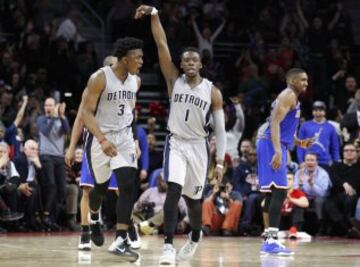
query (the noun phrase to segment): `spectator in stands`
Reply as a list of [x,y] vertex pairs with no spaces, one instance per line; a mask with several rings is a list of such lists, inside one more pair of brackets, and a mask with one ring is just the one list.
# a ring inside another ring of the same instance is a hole
[[356,146],[351,143],[344,144],[343,153],[343,162],[335,162],[331,167],[330,176],[333,186],[329,199],[325,202],[324,207],[325,212],[331,221],[332,225],[332,229],[328,229],[334,234],[339,234],[341,235],[346,234],[351,227],[349,221],[354,215],[356,205],[360,190],[360,181],[359,177],[360,169],[360,164],[358,161]]
[[14,163],[10,160],[9,156],[10,150],[8,144],[4,142],[0,142],[0,220],[7,221],[13,221],[22,218],[24,214],[17,213],[17,188],[19,184],[20,180],[19,174],[16,169]]
[[[339,85],[335,84],[334,99],[335,105],[344,113],[346,112],[348,108],[351,103],[350,99],[354,98],[355,93],[357,89],[357,85],[358,85],[356,78],[352,75],[348,75],[344,74],[345,78],[346,79],[342,79],[339,81],[343,81],[343,83]],[[335,78],[333,75],[332,79],[334,80]],[[354,111],[354,106],[353,109]]]
[[64,200],[65,182],[64,146],[64,138],[66,134],[69,134],[70,128],[68,121],[65,115],[66,104],[64,103],[56,104],[54,98],[47,98],[44,105],[45,115],[40,116],[37,121],[37,126],[39,130],[40,144],[40,157],[43,168],[44,176],[44,191],[46,195],[46,199],[44,205],[44,222],[45,226],[53,230],[57,230],[57,226],[50,217],[55,208],[62,204]]
[[208,50],[210,54],[210,57],[213,58],[213,46],[214,42],[218,36],[222,31],[223,30],[226,23],[226,22],[225,18],[223,21],[213,33],[209,27],[204,27],[202,32],[200,32],[200,31],[197,24],[196,19],[193,15],[191,19],[194,31],[195,32],[198,44],[198,48],[201,55],[202,54],[204,50]]
[[240,144],[240,162],[247,162],[248,160],[248,154],[253,147],[253,146],[250,140],[248,139],[243,139]]
[[240,158],[238,149],[238,145],[244,131],[245,127],[245,118],[243,110],[240,103],[240,97],[234,96],[229,98],[230,99],[235,109],[235,114],[230,114],[226,111],[225,116],[226,134],[227,140],[226,153],[228,153],[232,159],[232,165],[234,169],[240,162]]
[[313,119],[305,122],[302,124],[298,133],[298,137],[301,139],[314,137],[316,139],[314,143],[311,147],[306,149],[297,147],[297,158],[300,165],[305,159],[305,155],[310,152],[311,152],[317,155],[318,163],[323,168],[328,171],[332,163],[340,161],[340,141],[335,129],[326,119],[326,106],[324,102],[320,101],[314,101],[312,108]]
[[79,205],[79,195],[80,193],[79,184],[81,173],[82,162],[83,156],[83,148],[76,148],[74,154],[74,162],[70,167],[66,165],[66,180],[65,195],[65,199],[67,219],[67,227],[72,231],[78,231],[81,229],[77,222],[77,216]]
[[20,176],[20,184],[18,188],[21,194],[21,199],[20,203],[24,211],[25,215],[24,221],[25,219],[26,228],[37,231],[42,229],[40,214],[42,210],[42,203],[40,186],[39,182],[42,178],[41,167],[42,169],[41,163],[39,158],[38,143],[35,141],[30,139],[25,142],[24,147],[24,152],[14,159],[15,166]]
[[[134,206],[133,212],[135,219],[139,224],[140,231],[144,234],[152,234],[163,225],[164,217],[163,206],[165,201],[167,188],[167,184],[163,177],[163,172],[159,172],[161,173],[156,177],[157,181],[157,185],[153,187],[148,188],[145,192],[142,193],[140,197],[137,201]],[[185,200],[181,197],[178,206],[180,215],[179,223],[184,224],[184,223],[188,224],[188,221],[186,221],[187,214],[187,210]]]
[[306,34],[308,38],[309,58],[308,64],[311,69],[309,71],[313,79],[313,83],[315,91],[315,97],[317,98],[321,97],[322,90],[326,84],[326,76],[327,72],[326,67],[325,48],[327,46],[331,32],[334,28],[340,18],[343,6],[341,2],[338,2],[337,11],[327,25],[323,25],[323,19],[319,16],[315,16],[312,21],[312,23],[310,26],[308,21],[305,17],[301,5],[301,1],[297,0],[296,3],[296,9],[297,15],[302,26],[306,30]]
[[349,141],[359,138],[360,138],[360,90],[357,90],[355,97],[356,109],[356,111],[349,113],[345,114],[341,122],[341,129],[347,133],[349,134]]
[[222,185],[215,184],[212,190],[208,194],[205,199],[203,203],[202,211],[203,229],[203,233],[206,235],[220,231],[221,231],[223,236],[231,236],[237,232],[243,204],[242,203],[242,198],[240,193],[233,190],[232,182],[228,181],[221,184]]
[[77,18],[78,14],[73,10],[69,10],[69,11],[66,17],[60,24],[56,33],[57,38],[61,37],[68,41],[78,42],[83,40],[78,30],[77,23]]
[[256,211],[260,209],[260,204],[262,197],[262,195],[259,190],[257,171],[257,159],[256,150],[253,148],[251,148],[247,155],[248,161],[246,162],[241,162],[234,170],[232,178],[232,183],[234,187],[234,191],[239,192],[243,198],[243,202],[244,206],[239,228],[241,233],[251,234],[251,224],[255,222],[254,217]]
[[3,128],[5,127],[0,125],[0,141],[5,141],[10,147],[10,158],[13,158],[19,155],[21,151],[20,152],[20,148],[21,144],[17,138],[17,130],[23,119],[28,100],[28,96],[24,96],[22,102],[21,106],[17,114],[15,119],[11,125],[7,128]]
[[306,195],[309,201],[311,207],[315,208],[317,218],[320,223],[320,229],[324,229],[325,223],[323,219],[323,207],[325,200],[325,198],[329,196],[331,186],[331,182],[328,173],[322,168],[318,164],[317,158],[317,154],[311,152],[307,152],[304,163],[303,167],[296,172],[295,177],[294,188],[302,190]]

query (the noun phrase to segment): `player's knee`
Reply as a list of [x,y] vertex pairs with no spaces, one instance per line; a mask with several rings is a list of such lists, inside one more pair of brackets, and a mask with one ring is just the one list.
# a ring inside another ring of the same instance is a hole
[[170,182],[168,184],[167,194],[164,206],[164,210],[165,212],[170,211],[170,212],[173,211],[178,204],[178,202],[181,196],[182,186],[176,183]]
[[115,169],[114,172],[116,176],[117,183],[120,194],[123,193],[135,191],[134,190],[136,179],[136,169],[131,167],[123,167],[121,168]]

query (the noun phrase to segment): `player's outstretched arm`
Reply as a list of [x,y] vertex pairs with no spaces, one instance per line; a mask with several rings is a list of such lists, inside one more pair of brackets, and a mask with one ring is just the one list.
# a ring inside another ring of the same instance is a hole
[[151,28],[154,39],[158,50],[158,54],[160,66],[163,74],[167,83],[168,91],[170,96],[175,81],[178,77],[179,73],[172,61],[171,55],[168,47],[166,35],[161,23],[157,10],[153,7],[144,5],[142,5],[136,9],[135,19],[139,19],[146,15],[151,15]]

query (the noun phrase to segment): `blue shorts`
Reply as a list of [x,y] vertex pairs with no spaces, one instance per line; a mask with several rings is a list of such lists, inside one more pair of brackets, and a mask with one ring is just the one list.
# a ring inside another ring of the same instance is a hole
[[282,154],[282,163],[279,169],[275,171],[270,164],[271,161],[274,154],[274,150],[273,145],[271,140],[265,138],[261,138],[258,142],[257,147],[258,172],[260,191],[269,191],[273,185],[275,188],[284,188],[284,189],[288,188],[287,181],[287,166],[286,168],[287,160],[287,150],[285,145],[281,144]]
[[[87,158],[85,152],[84,153],[82,163],[81,171],[81,175],[79,184],[81,187],[85,186],[89,187],[93,187],[94,185],[94,179],[91,175],[87,161]],[[118,189],[116,179],[116,177],[114,173],[112,173],[110,180],[108,189],[111,190],[116,190]]]

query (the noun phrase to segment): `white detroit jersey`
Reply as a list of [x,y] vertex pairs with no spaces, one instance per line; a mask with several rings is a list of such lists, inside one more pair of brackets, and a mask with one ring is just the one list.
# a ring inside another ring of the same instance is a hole
[[170,112],[168,122],[168,130],[173,134],[182,138],[191,140],[202,139],[208,136],[208,131],[211,107],[211,92],[213,85],[209,80],[203,78],[200,84],[191,89],[186,80],[185,75],[181,75],[175,82],[170,101]]
[[117,77],[109,65],[100,69],[105,73],[106,84],[105,87],[100,97],[95,114],[95,119],[101,131],[105,134],[109,132],[118,132],[125,128],[130,126],[134,118],[133,113],[133,109],[135,108],[137,88],[138,90],[137,76],[129,74],[124,82],[117,78]]

